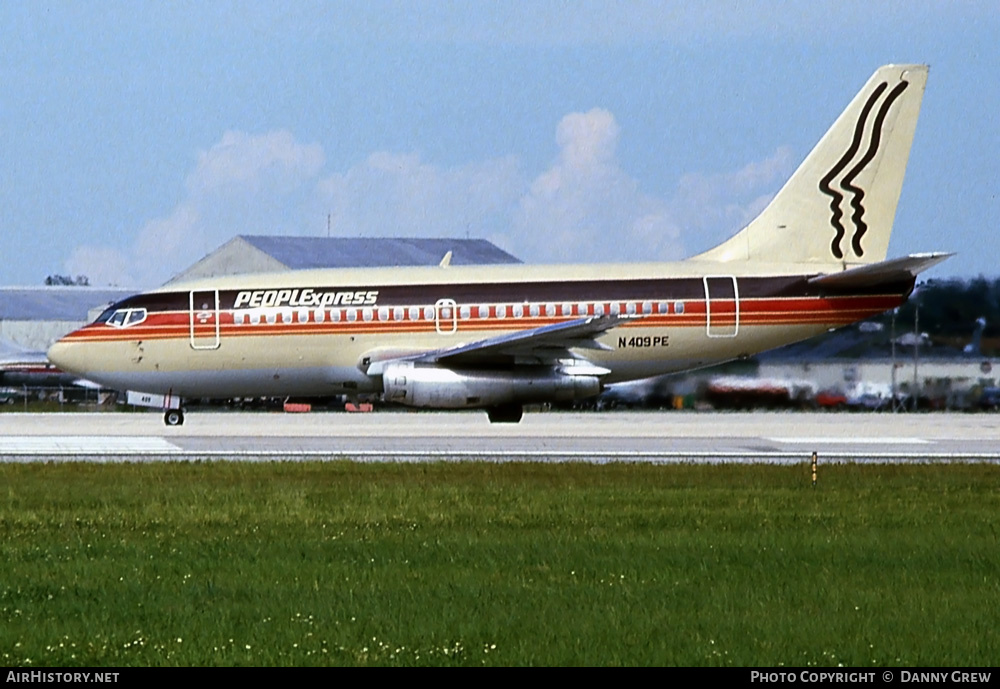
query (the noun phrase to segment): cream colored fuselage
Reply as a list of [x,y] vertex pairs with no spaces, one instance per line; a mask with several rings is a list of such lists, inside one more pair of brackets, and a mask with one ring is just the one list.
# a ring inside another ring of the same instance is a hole
[[629,318],[595,338],[598,344],[541,357],[535,351],[513,356],[501,368],[550,367],[567,358],[607,369],[600,382],[606,384],[706,366],[801,340],[893,307],[903,300],[909,287],[858,294],[822,295],[805,281],[816,269],[807,264],[782,265],[687,262],[680,263],[585,266],[515,266],[315,271],[228,277],[172,286],[133,297],[116,306],[120,312],[134,313],[136,322],[115,325],[99,321],[65,337],[49,353],[61,367],[112,388],[194,397],[358,394],[382,391],[381,377],[368,374],[372,364],[595,316],[618,314]]

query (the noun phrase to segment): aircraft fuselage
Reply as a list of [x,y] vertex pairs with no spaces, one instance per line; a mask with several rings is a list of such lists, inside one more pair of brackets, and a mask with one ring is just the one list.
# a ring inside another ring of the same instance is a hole
[[[676,277],[540,278],[547,273],[567,272],[566,267],[508,269],[493,267],[418,271],[430,276],[458,272],[496,274],[496,281],[428,280],[378,280],[391,272],[377,269],[362,283],[355,271],[343,277],[332,270],[284,280],[281,275],[228,278],[179,290],[161,290],[132,297],[113,306],[96,322],[71,334],[55,345],[50,355],[70,370],[86,371],[87,377],[109,387],[185,397],[318,396],[382,392],[382,380],[367,371],[376,362],[589,317],[616,314],[629,317],[596,338],[599,347],[580,351],[591,364],[610,370],[600,381],[607,384],[707,366],[810,337],[898,306],[912,288],[912,280],[851,293],[830,293],[807,283],[808,274],[771,276],[719,274]],[[531,369],[535,355],[530,352],[490,363],[490,370]],[[538,360],[540,369],[552,365]]]

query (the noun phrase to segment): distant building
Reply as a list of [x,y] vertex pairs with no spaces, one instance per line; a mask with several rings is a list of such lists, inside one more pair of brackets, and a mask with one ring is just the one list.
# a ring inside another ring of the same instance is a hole
[[126,297],[135,292],[120,289],[72,286],[47,286],[43,287],[0,287],[0,338],[30,350],[44,350],[56,340],[72,330],[78,328],[91,321],[110,304]]
[[[312,268],[340,268],[392,266],[431,266],[439,264],[447,253],[451,252],[450,265],[479,265],[521,263],[517,259],[484,239],[421,238],[341,238],[258,236],[243,235],[234,238],[172,279],[171,283],[183,280],[255,272],[270,272]],[[90,322],[110,304],[133,294],[134,290],[77,286],[42,286],[36,287],[0,287],[0,338],[28,350],[42,351],[65,334]]]
[[485,240],[478,239],[426,238],[342,238],[240,235],[234,238],[170,280],[167,284],[193,279],[261,272],[276,272],[296,269],[413,266],[431,266],[439,264],[448,252],[452,252],[450,265],[483,265],[521,263],[518,259]]

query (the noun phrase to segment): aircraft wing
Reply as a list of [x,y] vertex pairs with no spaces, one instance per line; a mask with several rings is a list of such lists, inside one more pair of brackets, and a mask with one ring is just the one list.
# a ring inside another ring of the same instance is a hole
[[519,359],[537,359],[539,363],[574,357],[569,349],[592,349],[605,350],[609,348],[596,341],[596,336],[627,320],[634,320],[638,316],[624,315],[605,315],[588,317],[516,332],[440,349],[374,362],[367,372],[371,375],[379,375],[384,365],[394,361],[407,361],[441,365],[445,367],[468,366],[508,365]]

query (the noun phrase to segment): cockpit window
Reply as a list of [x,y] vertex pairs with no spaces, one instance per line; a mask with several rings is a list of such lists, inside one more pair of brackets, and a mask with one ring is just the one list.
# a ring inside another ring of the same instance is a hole
[[114,311],[106,318],[106,324],[113,327],[124,328],[132,326],[142,322],[147,318],[147,310],[144,308],[130,308],[128,309],[118,309]]

